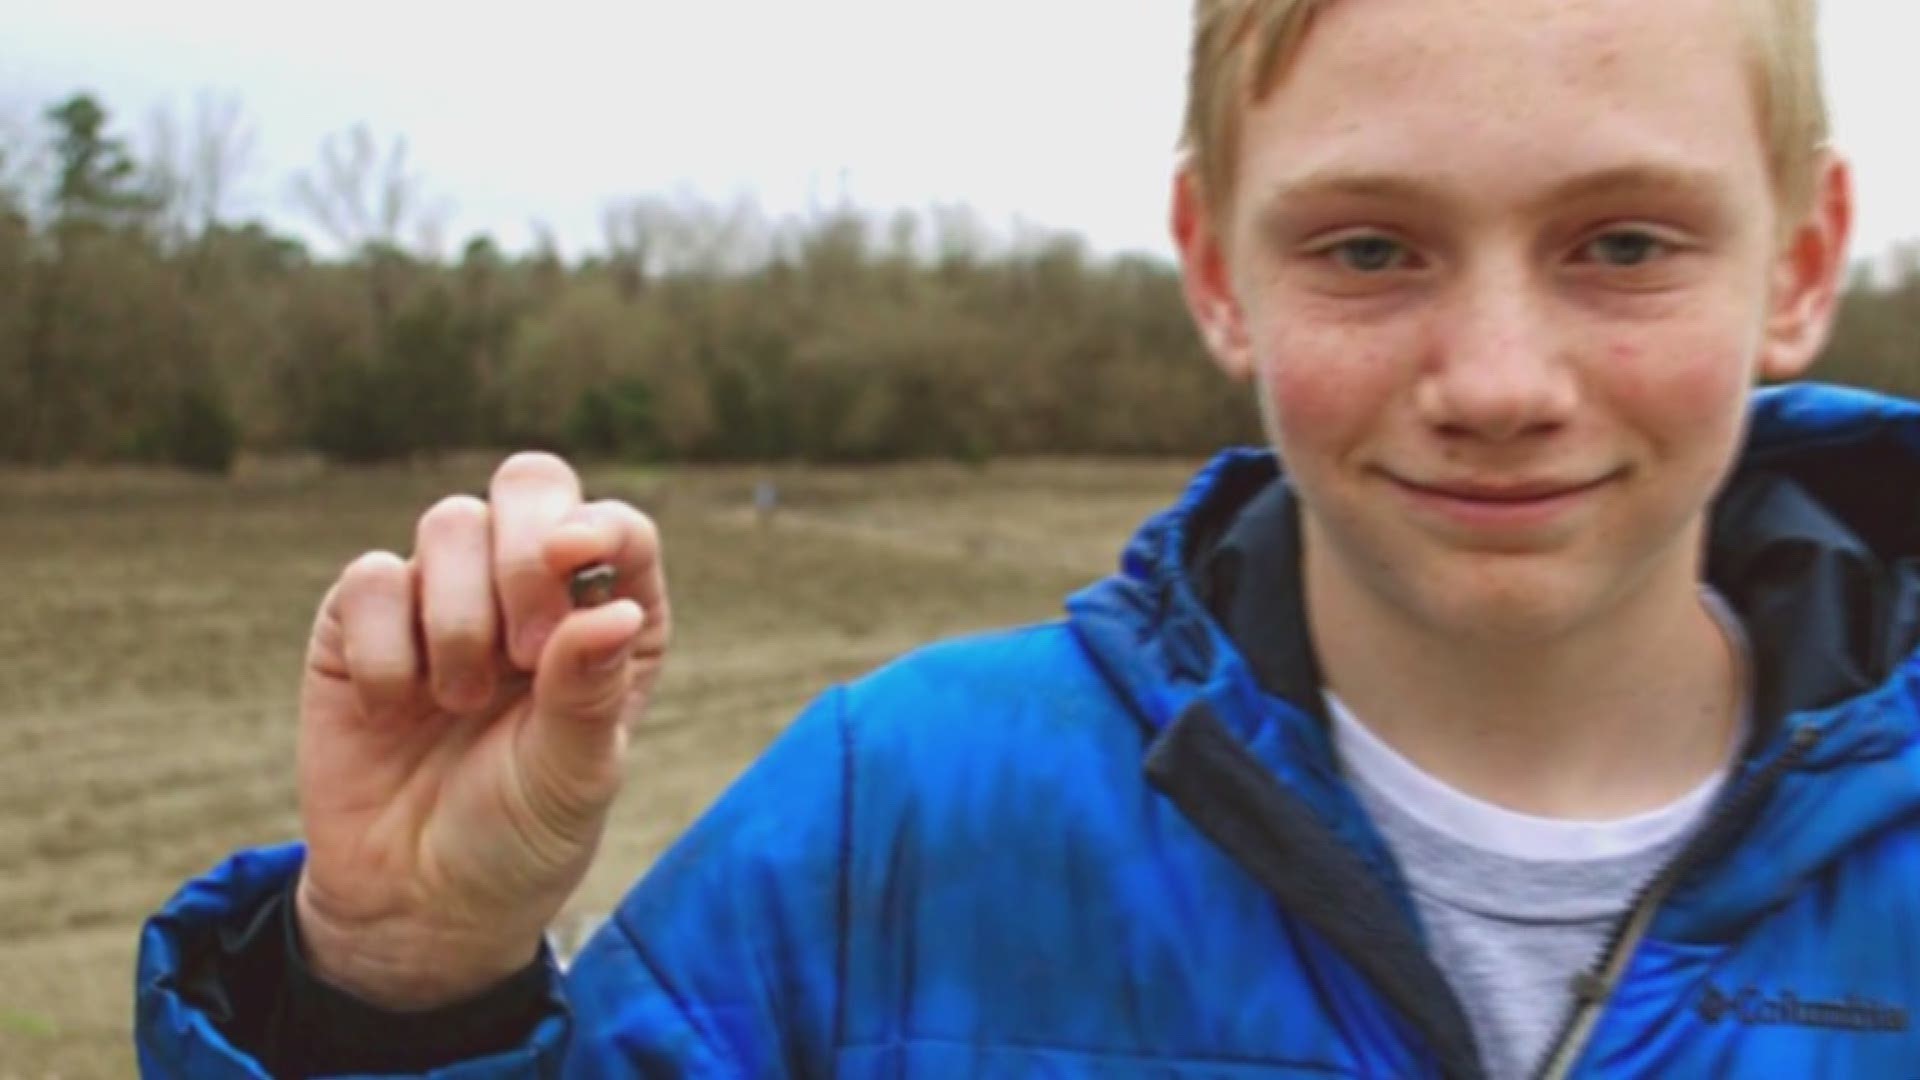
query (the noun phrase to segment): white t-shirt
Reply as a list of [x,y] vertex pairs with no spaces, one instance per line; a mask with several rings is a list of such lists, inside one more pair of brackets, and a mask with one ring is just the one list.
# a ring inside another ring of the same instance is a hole
[[[1594,964],[1614,923],[1625,915],[1636,894],[1672,859],[1721,793],[1746,734],[1746,708],[1724,767],[1674,803],[1647,813],[1612,821],[1575,821],[1523,815],[1467,795],[1425,772],[1376,736],[1330,691],[1326,696],[1336,754],[1364,806],[1379,827],[1407,879],[1434,959],[1462,1000],[1492,1078],[1526,1077],[1536,1069],[1573,1004],[1572,980]],[[1745,681],[1748,651],[1741,624],[1720,597],[1708,592],[1704,599],[1727,635]]]

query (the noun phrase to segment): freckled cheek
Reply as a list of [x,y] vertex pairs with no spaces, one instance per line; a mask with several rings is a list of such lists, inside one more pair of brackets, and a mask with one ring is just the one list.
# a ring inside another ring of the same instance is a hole
[[1613,412],[1657,442],[1698,441],[1704,434],[1729,434],[1745,411],[1753,344],[1737,335],[1702,328],[1691,333],[1621,339],[1608,344],[1595,387],[1607,398]]
[[1264,336],[1255,345],[1265,403],[1285,442],[1296,445],[1334,446],[1359,437],[1376,420],[1393,393],[1394,363],[1373,344],[1356,341],[1344,334],[1295,332]]

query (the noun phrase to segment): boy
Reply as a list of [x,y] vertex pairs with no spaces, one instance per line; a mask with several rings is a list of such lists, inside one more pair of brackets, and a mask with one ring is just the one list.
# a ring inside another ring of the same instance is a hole
[[[194,1076],[450,1068],[449,1075],[1897,1076],[1920,1067],[1920,749],[1920,562],[1920,409],[1820,387],[1751,393],[1807,369],[1826,338],[1852,213],[1846,168],[1827,148],[1809,0],[1197,0],[1191,105],[1173,215],[1191,310],[1222,367],[1254,384],[1276,454],[1226,453],[1133,542],[1119,574],[1072,598],[1064,622],[934,647],[822,698],[640,884],[563,980],[541,953],[540,932],[583,872],[620,773],[621,708],[650,691],[670,626],[655,537],[632,509],[582,502],[572,472],[550,457],[510,459],[485,504],[452,499],[424,516],[414,559],[372,555],[349,568],[321,608],[303,697],[300,768],[306,846],[240,856],[156,916],[142,941],[140,1045],[148,1070]],[[602,560],[619,567],[622,601],[567,614],[567,573]]]

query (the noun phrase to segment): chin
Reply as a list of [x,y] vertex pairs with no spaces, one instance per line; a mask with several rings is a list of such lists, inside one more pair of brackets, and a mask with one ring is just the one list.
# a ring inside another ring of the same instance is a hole
[[1410,608],[1422,614],[1431,628],[1450,637],[1492,643],[1537,642],[1566,634],[1593,617],[1603,602],[1603,590],[1569,572],[1565,565],[1524,565],[1524,560],[1510,560],[1523,565],[1484,567],[1460,575],[1434,574],[1421,581],[1407,583],[1412,594]]
[[1530,551],[1493,550],[1484,542],[1474,549],[1438,540],[1426,532],[1380,527],[1320,531],[1311,520],[1307,526],[1308,552],[1364,552],[1357,560],[1334,554],[1319,565],[1331,610],[1351,605],[1357,616],[1364,610],[1384,625],[1396,623],[1442,642],[1535,646],[1588,629],[1670,572],[1686,571],[1688,544],[1660,547],[1644,542],[1652,530],[1645,523],[1610,521],[1589,523],[1581,535],[1534,543]]

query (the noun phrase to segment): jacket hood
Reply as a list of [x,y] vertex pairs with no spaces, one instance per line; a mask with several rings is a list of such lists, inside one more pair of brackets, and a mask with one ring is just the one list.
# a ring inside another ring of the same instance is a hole
[[[1674,895],[1655,932],[1687,939],[1717,938],[1797,880],[1881,831],[1920,814],[1920,553],[1920,404],[1817,383],[1755,391],[1744,450],[1711,509],[1706,574],[1742,617],[1753,646],[1755,732],[1742,771],[1756,774],[1801,740],[1787,773],[1740,838]],[[1069,623],[1092,657],[1150,731],[1161,734],[1190,706],[1203,698],[1224,724],[1337,832],[1364,838],[1371,830],[1346,820],[1360,811],[1335,776],[1303,610],[1290,613],[1299,677],[1268,694],[1200,596],[1193,571],[1196,557],[1256,495],[1286,478],[1269,451],[1236,448],[1211,460],[1172,507],[1145,523],[1125,549],[1119,572],[1068,600]]]

